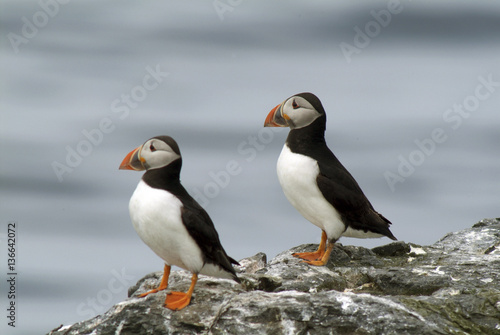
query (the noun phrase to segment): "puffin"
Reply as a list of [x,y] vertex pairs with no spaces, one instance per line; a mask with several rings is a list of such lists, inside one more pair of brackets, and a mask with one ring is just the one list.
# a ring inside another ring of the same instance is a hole
[[310,265],[321,266],[327,263],[335,243],[341,236],[361,238],[376,238],[385,236],[391,239],[396,240],[389,228],[391,222],[375,210],[361,189],[358,183],[327,146],[324,135],[326,128],[326,114],[321,102],[317,96],[309,92],[305,92],[290,97],[270,111],[265,120],[264,127],[290,127],[289,133],[277,163],[277,173],[280,184],[287,199],[298,211],[302,216],[322,230],[321,240],[318,249],[313,252],[294,253],[293,256],[301,259]]
[[157,136],[148,140],[142,145],[128,153],[118,169],[141,171],[146,170],[131,198],[129,204],[129,210],[132,223],[137,233],[144,243],[150,247],[165,263],[163,276],[159,287],[140,295],[142,297],[167,289],[171,266],[175,265],[192,273],[191,285],[187,292],[169,292],[166,297],[164,306],[172,310],[179,310],[185,308],[190,302],[199,274],[221,278],[230,279],[240,283],[232,264],[239,265],[237,261],[228,256],[221,244],[218,234],[211,219],[207,213],[188,193],[180,181],[180,173],[182,165],[182,157],[177,143],[171,136]]

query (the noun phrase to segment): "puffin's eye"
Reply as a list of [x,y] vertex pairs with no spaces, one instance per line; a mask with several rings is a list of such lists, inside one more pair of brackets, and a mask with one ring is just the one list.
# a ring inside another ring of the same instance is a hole
[[297,109],[299,107],[297,103],[296,104],[295,100],[293,100],[292,105],[293,109]]
[[152,143],[150,146],[150,151],[152,152],[156,151],[156,149]]

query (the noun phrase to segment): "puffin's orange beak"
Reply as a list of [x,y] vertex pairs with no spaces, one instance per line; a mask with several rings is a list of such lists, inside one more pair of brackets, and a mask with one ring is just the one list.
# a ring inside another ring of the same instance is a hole
[[144,164],[144,160],[139,154],[142,147],[142,146],[133,150],[129,153],[127,155],[122,162],[119,168],[119,169],[124,170],[133,170],[138,171],[145,170]]
[[283,115],[282,109],[284,103],[283,103],[273,108],[267,116],[264,125],[264,127],[288,127],[289,125],[287,121],[289,119],[287,114]]

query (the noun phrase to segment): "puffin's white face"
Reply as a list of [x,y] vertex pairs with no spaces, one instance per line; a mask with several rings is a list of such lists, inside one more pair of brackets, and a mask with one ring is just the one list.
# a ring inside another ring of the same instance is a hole
[[181,155],[168,144],[163,140],[156,138],[152,138],[139,147],[130,152],[125,158],[120,166],[120,169],[137,170],[137,171],[155,169],[164,167],[181,157]]
[[168,165],[172,162],[180,158],[181,156],[175,152],[168,144],[161,140],[153,138],[149,140],[142,146],[139,154],[139,158],[143,163],[146,170],[164,167]]
[[297,129],[305,127],[309,125],[322,115],[313,107],[311,103],[301,96],[292,96],[276,107],[268,114],[264,126],[267,127],[289,127],[292,129]]

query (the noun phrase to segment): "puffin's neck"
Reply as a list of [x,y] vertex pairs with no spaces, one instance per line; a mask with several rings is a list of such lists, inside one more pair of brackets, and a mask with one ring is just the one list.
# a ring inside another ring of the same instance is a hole
[[319,146],[326,145],[324,134],[326,129],[326,117],[323,115],[317,119],[309,125],[305,127],[297,129],[293,129],[290,131],[286,141],[286,143],[291,150],[297,153],[305,153],[310,152],[311,148],[318,148]]
[[182,165],[182,159],[180,158],[164,167],[155,169],[148,170],[142,177],[143,181],[147,183],[150,187],[172,191],[182,187],[180,183],[180,173]]

